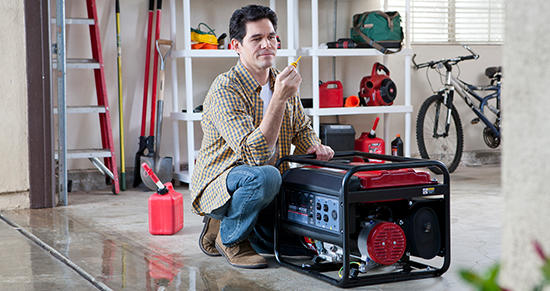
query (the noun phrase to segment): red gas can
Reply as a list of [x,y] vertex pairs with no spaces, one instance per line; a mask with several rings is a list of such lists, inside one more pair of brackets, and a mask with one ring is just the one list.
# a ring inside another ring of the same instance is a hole
[[[374,123],[373,127],[369,133],[363,132],[359,138],[355,142],[355,150],[370,153],[381,154],[385,154],[385,143],[383,139],[377,138],[375,132],[379,120],[378,116]],[[384,161],[372,159],[369,159],[369,162],[380,163],[384,163]]]
[[148,203],[149,207],[149,232],[154,235],[170,235],[178,232],[183,226],[183,199],[182,194],[174,190],[172,184],[169,182],[164,184],[167,190],[167,194],[161,194],[158,192],[150,196]]
[[343,96],[343,87],[341,81],[331,81],[320,84],[319,89],[319,108],[336,107],[343,107],[344,103]]
[[168,182],[163,185],[151,169],[146,163],[142,163],[142,166],[145,170],[147,174],[155,183],[157,187],[157,193],[151,195],[148,201],[149,227],[149,232],[154,235],[170,235],[179,231],[183,226],[183,199],[182,194],[175,191],[172,184]]

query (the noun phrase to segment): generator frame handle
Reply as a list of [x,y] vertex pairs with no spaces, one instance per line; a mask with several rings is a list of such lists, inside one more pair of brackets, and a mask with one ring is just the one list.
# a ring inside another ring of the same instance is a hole
[[[336,152],[333,157],[351,157],[356,156],[387,161],[391,161],[392,163],[360,165],[352,165],[335,162],[316,160],[314,154],[286,156],[278,160],[276,164],[278,169],[283,162],[289,162],[345,170],[347,171],[342,180],[342,186],[340,191],[342,215],[344,219],[342,232],[343,242],[342,247],[344,251],[342,277],[338,280],[321,273],[321,271],[312,270],[283,260],[279,251],[279,231],[281,224],[281,216],[282,202],[281,195],[277,195],[275,206],[276,210],[276,215],[274,231],[274,254],[278,263],[295,271],[309,275],[333,285],[346,288],[352,287],[434,277],[440,276],[449,269],[451,256],[450,251],[450,175],[446,166],[440,161],[368,153],[356,151],[348,151],[344,152]],[[349,203],[349,182],[353,175],[358,172],[382,170],[390,170],[406,168],[419,168],[422,167],[438,167],[444,177],[443,182],[443,197],[445,212],[444,222],[445,226],[444,243],[445,248],[443,265],[439,268],[415,261],[407,261],[408,265],[425,271],[406,271],[362,276],[358,278],[350,278],[350,243],[349,232],[350,218],[348,214],[349,205],[354,202]]]

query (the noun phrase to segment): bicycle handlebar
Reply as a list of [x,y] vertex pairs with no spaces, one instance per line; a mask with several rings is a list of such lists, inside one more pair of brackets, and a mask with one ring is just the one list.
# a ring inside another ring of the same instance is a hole
[[470,52],[470,55],[462,56],[454,57],[456,58],[443,59],[436,61],[431,61],[423,63],[417,64],[415,61],[416,54],[413,55],[412,60],[415,69],[419,69],[427,67],[434,68],[438,64],[445,64],[454,65],[462,61],[467,60],[476,59],[480,56],[479,55],[473,51],[469,46],[463,45],[464,48]]

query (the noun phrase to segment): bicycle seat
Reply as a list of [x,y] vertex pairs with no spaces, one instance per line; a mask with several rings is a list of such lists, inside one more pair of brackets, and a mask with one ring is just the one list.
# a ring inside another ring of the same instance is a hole
[[486,68],[485,73],[486,76],[491,79],[495,78],[497,73],[501,73],[502,71],[502,67],[500,66],[496,67],[490,67]]

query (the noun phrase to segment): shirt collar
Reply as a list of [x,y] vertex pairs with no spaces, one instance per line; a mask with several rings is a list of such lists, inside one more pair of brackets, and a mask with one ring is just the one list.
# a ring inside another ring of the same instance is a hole
[[[243,62],[239,61],[235,67],[235,71],[237,76],[244,88],[247,95],[255,93],[259,93],[261,90],[261,86],[259,82],[255,79],[242,63]],[[273,92],[275,82],[275,79],[279,71],[272,67],[268,70],[270,70],[269,77],[270,87]]]

